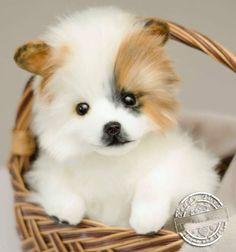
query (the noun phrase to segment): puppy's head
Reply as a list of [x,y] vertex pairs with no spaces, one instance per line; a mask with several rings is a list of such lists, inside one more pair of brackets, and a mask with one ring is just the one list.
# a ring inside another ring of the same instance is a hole
[[39,145],[53,157],[60,160],[65,160],[84,153],[97,152],[108,155],[120,155],[134,148],[146,134],[152,131],[167,132],[175,123],[175,114],[177,106],[176,98],[177,78],[169,60],[166,56],[164,48],[168,39],[169,29],[166,22],[155,19],[141,19],[113,8],[102,8],[89,10],[64,19],[59,25],[50,29],[44,40],[32,41],[19,48],[15,55],[15,60],[19,66],[37,75],[35,80],[34,87],[35,96],[33,110],[32,129],[39,139]]

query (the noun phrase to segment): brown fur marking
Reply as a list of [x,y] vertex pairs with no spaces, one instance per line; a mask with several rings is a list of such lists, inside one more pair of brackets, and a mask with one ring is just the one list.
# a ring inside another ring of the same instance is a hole
[[18,48],[15,54],[14,59],[18,66],[26,70],[35,74],[40,74],[41,76],[46,61],[47,61],[49,56],[51,52],[51,47],[47,45],[44,41],[38,40],[34,40],[36,41],[31,41],[22,46]]
[[140,94],[139,101],[142,105],[140,109],[149,115],[163,130],[171,126],[175,120],[175,112],[178,106],[175,96],[178,78],[171,65],[171,63],[166,56],[162,44],[164,39],[160,36],[155,36],[144,28],[142,31],[138,31],[126,37],[121,46],[118,53],[115,68],[115,72],[117,89],[133,93],[136,95]]
[[[42,73],[43,79],[41,83],[40,88],[40,90],[42,94],[45,89],[45,88],[53,75],[58,68],[63,65],[68,56],[70,52],[70,50],[68,46],[66,45],[62,45],[59,50],[56,50],[53,54],[52,52],[49,58],[45,64],[42,70],[43,70],[43,75]],[[50,100],[52,99],[52,95],[50,95]]]
[[147,18],[149,19],[145,19],[145,23],[144,27],[151,35],[158,36],[158,35],[162,37],[162,41],[161,45],[164,45],[167,41],[168,40],[170,31],[169,26],[166,22],[160,19],[154,18]]
[[43,77],[40,87],[40,91],[41,95],[45,97],[45,98],[49,103],[53,98],[53,94],[49,94],[45,89],[45,88],[53,75],[58,68],[64,63],[68,56],[70,51],[68,46],[66,45],[61,46],[60,48],[56,50],[49,46],[43,41],[39,40],[35,40],[29,42],[22,46],[18,48],[15,54],[14,58],[17,65],[26,70],[35,74],[40,75]]

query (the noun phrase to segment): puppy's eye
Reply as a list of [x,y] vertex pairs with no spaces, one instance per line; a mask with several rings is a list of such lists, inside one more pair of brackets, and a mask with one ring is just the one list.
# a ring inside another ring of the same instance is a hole
[[121,99],[123,103],[127,106],[132,107],[136,105],[136,98],[132,93],[128,93],[124,95],[123,95]]
[[86,103],[81,103],[77,104],[75,109],[76,109],[77,114],[81,115],[81,116],[85,115],[88,111],[89,109],[89,105]]

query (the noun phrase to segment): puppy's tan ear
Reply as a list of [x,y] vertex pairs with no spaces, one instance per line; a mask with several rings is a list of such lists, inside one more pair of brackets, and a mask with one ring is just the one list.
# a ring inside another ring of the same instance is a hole
[[14,54],[14,59],[18,66],[32,73],[40,75],[44,75],[48,61],[52,51],[52,48],[43,41],[41,40],[35,40],[27,43],[17,49],[15,55]]
[[160,41],[160,45],[164,45],[167,41],[169,37],[169,33],[170,31],[168,23],[166,21],[156,18],[147,18],[145,19],[144,20],[144,29],[151,35],[159,37]]

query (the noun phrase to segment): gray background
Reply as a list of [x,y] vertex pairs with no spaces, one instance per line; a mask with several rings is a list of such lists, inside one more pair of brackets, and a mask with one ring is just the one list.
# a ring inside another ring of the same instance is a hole
[[[10,135],[18,99],[29,74],[16,67],[12,59],[16,47],[21,44],[30,39],[35,38],[44,31],[47,25],[51,24],[55,21],[55,17],[71,11],[79,10],[92,5],[116,5],[141,15],[159,16],[179,23],[185,26],[193,28],[200,31],[217,40],[233,51],[236,51],[236,38],[235,23],[236,0],[147,0],[143,1],[133,0],[122,1],[116,0],[105,0],[101,1],[95,0],[22,0],[0,0],[0,113],[0,168],[3,167],[9,151]],[[192,49],[172,41],[169,45],[169,53],[174,60],[178,71],[182,78],[183,88],[180,96],[184,108],[191,109],[212,111],[224,114],[229,114],[236,115],[236,106],[235,97],[236,91],[235,74],[206,56]],[[9,252],[19,252],[20,250],[17,236],[15,230],[14,225],[12,193],[8,174],[5,170],[0,169],[0,251]]]

